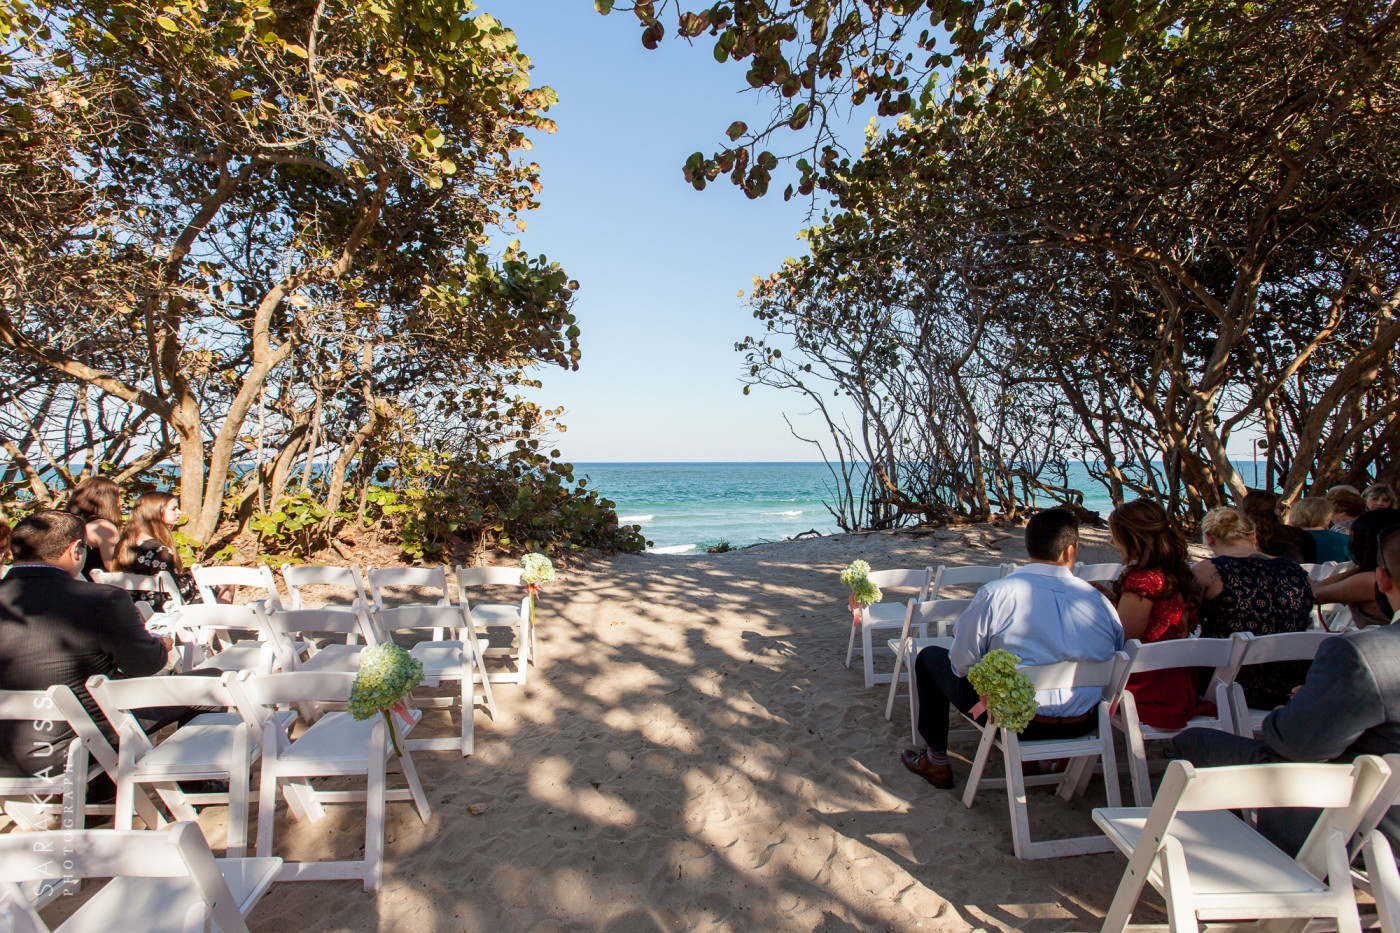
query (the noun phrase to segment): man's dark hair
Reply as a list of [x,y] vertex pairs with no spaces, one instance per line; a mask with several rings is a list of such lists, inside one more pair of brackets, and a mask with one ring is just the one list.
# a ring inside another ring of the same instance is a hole
[[1378,533],[1379,560],[1377,565],[1384,566],[1395,580],[1400,581],[1400,525],[1393,525]]
[[84,523],[82,519],[68,512],[56,510],[42,510],[25,517],[13,529],[11,540],[12,557],[16,563],[39,560],[47,562],[58,559],[74,541],[85,539]]
[[1079,520],[1069,509],[1056,508],[1039,512],[1030,518],[1025,527],[1025,546],[1030,557],[1035,560],[1056,561],[1065,549],[1079,540]]

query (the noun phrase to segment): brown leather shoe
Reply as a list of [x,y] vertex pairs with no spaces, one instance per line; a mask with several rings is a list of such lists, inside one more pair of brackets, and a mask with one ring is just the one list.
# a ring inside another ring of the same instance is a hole
[[936,765],[929,763],[924,752],[914,749],[904,749],[901,753],[900,757],[903,764],[907,769],[923,778],[935,787],[942,789],[950,789],[954,787],[954,783],[952,771],[950,765]]

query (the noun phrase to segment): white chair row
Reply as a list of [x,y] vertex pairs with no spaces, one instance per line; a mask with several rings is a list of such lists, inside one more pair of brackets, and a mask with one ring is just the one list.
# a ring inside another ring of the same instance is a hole
[[[874,571],[869,574],[869,579],[883,590],[904,589],[918,590],[916,601],[923,602],[938,599],[945,589],[967,587],[974,589],[1006,575],[1015,565],[1006,563],[994,566],[941,566],[914,570],[907,569]],[[874,646],[876,633],[899,629],[905,618],[905,606],[897,602],[881,602],[866,606],[856,606],[852,621],[846,661],[848,669],[854,657],[858,638],[862,657],[866,688],[897,680],[898,674],[877,673],[874,664]],[[919,628],[919,637],[927,637],[926,628]]]
[[[344,704],[356,675],[352,672],[299,671],[261,676],[245,672],[226,672],[220,677],[150,677],[115,680],[94,676],[87,686],[105,714],[119,729],[115,816],[116,830],[132,829],[140,786],[151,786],[177,821],[195,820],[197,805],[228,804],[227,855],[235,859],[244,856],[250,804],[258,803],[257,851],[260,858],[272,855],[276,801],[281,791],[294,818],[318,821],[327,803],[366,803],[366,822],[364,857],[349,861],[285,862],[278,877],[285,880],[361,879],[366,890],[376,890],[381,880],[385,802],[411,799],[424,822],[432,814],[411,756],[415,747],[407,734],[421,720],[421,710],[358,721],[342,710],[317,715],[293,741],[296,713],[284,707],[319,709],[322,703]],[[226,709],[198,714],[156,744],[142,730],[133,711],[160,706],[202,706]],[[310,779],[363,776],[365,790],[318,790]],[[187,793],[179,782],[228,781],[227,793]],[[387,790],[386,764],[397,761],[408,783],[407,790]],[[158,814],[140,813],[148,829],[159,829],[165,824]],[[260,764],[259,792],[251,793],[254,766]],[[396,731],[392,742],[387,732],[391,722]]]

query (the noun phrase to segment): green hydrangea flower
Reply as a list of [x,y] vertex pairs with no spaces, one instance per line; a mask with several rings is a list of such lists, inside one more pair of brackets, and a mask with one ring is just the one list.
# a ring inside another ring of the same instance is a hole
[[409,696],[411,691],[423,681],[423,664],[403,648],[392,642],[367,648],[361,652],[359,671],[352,685],[347,706],[349,712],[356,720],[366,720],[393,707],[395,703]]
[[858,581],[866,579],[871,569],[869,564],[863,560],[855,560],[841,573],[840,580],[842,584],[853,589]]
[[1021,733],[1037,713],[1038,705],[1034,688],[1027,676],[1018,669],[1021,659],[1008,651],[996,649],[983,656],[969,671],[968,680],[979,695],[986,698],[989,718],[1012,732]]
[[858,605],[868,606],[878,602],[882,599],[882,592],[878,586],[866,577],[855,582],[852,588],[852,597]]
[[522,584],[529,586],[542,586],[554,583],[554,569],[550,560],[542,554],[531,553],[525,555],[522,559]]

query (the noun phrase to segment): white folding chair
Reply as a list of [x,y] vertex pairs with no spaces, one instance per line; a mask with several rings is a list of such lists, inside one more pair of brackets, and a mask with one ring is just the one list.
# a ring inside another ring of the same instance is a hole
[[[366,891],[377,891],[382,880],[385,801],[412,800],[424,824],[432,815],[408,747],[398,759],[389,738],[384,715],[358,722],[347,711],[328,712],[292,741],[274,713],[279,704],[345,703],[355,676],[349,673],[295,672],[260,676],[244,673],[233,676],[231,686],[246,720],[262,723],[264,749],[259,796],[257,847],[258,856],[271,855],[274,839],[275,806],[279,784],[284,784],[293,817],[303,814],[314,823],[324,815],[322,803],[365,803],[366,812],[364,855],[358,860],[284,863],[277,879],[286,881],[360,879]],[[363,776],[367,784],[364,791],[322,790],[312,787],[311,778]],[[397,760],[409,785],[407,789],[387,790],[386,763]],[[398,714],[390,714],[402,748],[406,733]],[[410,710],[412,725],[418,722],[422,711]]]
[[[917,691],[914,682],[914,662],[918,653],[930,640],[942,638],[952,633],[953,625],[973,600],[944,598],[918,602],[911,599],[907,605],[904,622],[899,639],[889,639],[888,645],[895,654],[895,664],[886,705],[885,718],[890,721],[900,682],[909,682],[909,704],[914,741],[917,745]],[[933,638],[914,638],[914,632],[921,630],[926,632],[935,624],[938,628]],[[907,672],[901,680],[901,667]]]
[[1087,564],[1081,562],[1075,565],[1072,572],[1078,578],[1087,582],[1110,582],[1117,579],[1123,570],[1123,564],[1114,562]]
[[[1342,933],[1359,933],[1360,926],[1348,865],[1347,842],[1391,773],[1386,763],[1376,756],[1361,756],[1351,764],[1274,763],[1198,769],[1180,759],[1170,762],[1152,807],[1094,809],[1093,817],[1112,844],[1130,858],[1102,928],[1105,933],[1123,933],[1145,883],[1151,883],[1166,900],[1169,930],[1196,932],[1199,923],[1220,920],[1326,918]],[[1323,807],[1323,812],[1295,860],[1286,855],[1230,810],[1254,810],[1277,807]]]
[[[453,601],[448,582],[448,568],[446,564],[434,567],[412,567],[368,568],[365,577],[366,584],[373,601],[373,609],[377,613],[385,609],[384,595],[386,590],[408,588],[420,591],[426,589],[431,601],[426,603],[412,603],[422,605],[451,606]],[[434,630],[432,640],[442,640],[445,636],[445,630]]]
[[518,568],[458,566],[455,571],[458,602],[468,613],[479,634],[485,637],[489,628],[510,628],[514,639],[514,647],[494,647],[486,649],[485,656],[515,657],[515,671],[491,672],[486,675],[491,681],[526,684],[528,665],[534,662],[534,633],[530,618],[530,597],[527,591],[518,603],[497,604],[483,603],[473,604],[468,597],[467,588],[478,586],[508,586],[521,587],[522,570]]
[[[1300,632],[1288,632],[1257,636],[1247,633],[1237,633],[1231,637],[1238,639],[1243,646],[1239,667],[1267,663],[1294,661],[1312,661],[1323,642],[1336,634],[1325,630],[1310,630]],[[1270,711],[1249,708],[1242,685],[1233,681],[1229,686],[1228,696],[1233,718],[1233,732],[1248,737],[1260,732],[1264,720]]]
[[[489,682],[485,677],[478,677],[478,670],[484,669],[484,654],[465,608],[449,605],[413,605],[379,610],[380,625],[386,632],[431,630],[438,631],[453,630],[457,638],[421,641],[410,648],[410,654],[423,664],[425,686],[436,686],[442,681],[456,681],[459,686],[462,722],[460,740],[451,737],[412,739],[408,745],[417,750],[459,750],[463,758],[473,752],[474,685],[479,678],[483,685],[484,700],[491,715],[495,718],[495,706]],[[452,706],[451,697],[415,698],[416,706]]]
[[93,582],[117,587],[132,593],[159,593],[167,596],[163,611],[174,611],[185,605],[174,576],[168,571],[161,571],[153,575],[125,572],[110,572],[93,569],[89,575]]
[[949,588],[967,588],[975,590],[986,584],[1006,576],[1015,569],[1015,564],[1003,563],[998,565],[939,565],[935,570],[926,599],[949,598],[944,591]]
[[61,933],[109,933],[113,931],[140,931],[144,933],[192,933],[216,928],[221,933],[249,933],[245,919],[274,881],[282,860],[274,858],[214,858],[197,824],[185,821],[163,832],[104,830],[73,830],[0,836],[0,911],[0,925],[8,917],[12,930],[28,933],[49,933],[49,928],[29,904],[20,885],[49,885],[56,873],[74,878],[112,878],[61,925]]
[[317,565],[289,566],[282,567],[282,575],[288,590],[290,610],[306,609],[301,588],[314,585],[327,585],[353,588],[355,594],[350,605],[330,604],[323,605],[317,608],[332,611],[345,611],[368,610],[370,604],[359,566],[337,567]]
[[264,564],[252,567],[240,566],[215,566],[207,567],[195,563],[190,569],[200,592],[203,603],[217,603],[216,589],[220,587],[229,586],[248,588],[257,594],[253,599],[265,601],[271,611],[284,608],[272,570]]
[[[89,779],[89,756],[80,736],[68,741],[64,770],[59,773],[46,773],[34,776],[0,777],[0,799],[4,799],[4,811],[20,827],[27,830],[44,829],[56,822],[65,830],[83,829],[86,816],[86,792]],[[23,722],[56,722],[64,721],[52,699],[52,692],[57,690],[70,691],[66,685],[59,685],[47,691],[30,690],[26,691],[0,690],[0,721]],[[32,894],[37,907],[71,890],[71,886],[61,881],[37,887]],[[100,766],[93,773],[101,773]]]
[[[278,650],[268,634],[263,629],[263,623],[253,604],[238,605],[205,602],[188,604],[178,612],[178,624],[189,633],[190,640],[202,655],[192,667],[199,668],[210,667],[224,670],[253,670],[260,673],[271,672],[278,664]],[[258,631],[260,638],[232,640],[228,632],[242,629]]]
[[[1088,687],[1099,688],[1106,696],[1096,706],[1097,728],[1082,737],[1063,739],[1022,740],[1018,734],[1001,728],[989,719],[985,725],[976,725],[982,735],[963,797],[964,806],[972,807],[979,786],[1007,789],[1015,855],[1019,859],[1036,859],[1112,851],[1112,844],[1101,835],[1039,841],[1032,840],[1027,804],[1026,786],[1056,783],[1058,796],[1067,801],[1087,788],[1096,758],[1101,761],[1107,800],[1115,808],[1121,801],[1107,695],[1119,669],[1127,664],[1127,654],[1121,651],[1105,661],[1069,661],[1052,664],[1020,666],[1038,692]],[[1028,776],[1023,773],[1024,762],[1071,759],[1062,774]],[[993,747],[1002,749],[1006,778],[983,781],[982,775]]]
[[[876,684],[889,682],[890,675],[876,673],[874,667],[874,639],[876,631],[888,632],[901,627],[905,614],[905,604],[898,602],[882,602],[866,606],[856,605],[849,638],[846,666],[850,668],[858,638],[863,664],[865,685],[867,689]],[[927,601],[933,573],[932,568],[921,569],[896,569],[870,572],[869,579],[884,591],[899,589],[917,590],[916,601]]]
[[[250,772],[257,755],[256,740],[238,713],[203,713],[181,726],[156,746],[143,730],[132,711],[156,707],[183,706],[233,707],[236,702],[226,683],[235,675],[227,673],[221,678],[198,676],[160,676],[111,680],[101,675],[90,678],[86,686],[111,724],[117,729],[119,742],[114,825],[120,830],[132,829],[136,784],[151,784],[177,820],[195,820],[194,804],[228,803],[227,855],[240,858],[246,849]],[[176,781],[220,780],[229,782],[228,793],[186,794],[178,788]]]
[[1229,691],[1240,659],[1244,653],[1244,642],[1237,638],[1182,638],[1143,644],[1133,638],[1124,645],[1129,663],[1120,671],[1111,691],[1110,719],[1114,727],[1124,734],[1135,804],[1148,806],[1152,799],[1149,764],[1146,751],[1145,741],[1170,739],[1183,730],[1159,728],[1142,722],[1139,716],[1134,695],[1126,686],[1132,674],[1180,668],[1212,668],[1213,673],[1207,692],[1216,705],[1216,716],[1194,716],[1183,728],[1209,728],[1229,732],[1236,731]]
[[[363,606],[351,607],[269,611],[253,603],[261,631],[265,631],[283,671],[303,670],[320,671],[358,671],[360,653],[366,646],[380,643],[381,636]],[[317,638],[325,641],[328,636],[331,641],[318,645]],[[307,652],[307,657],[301,658],[302,649]],[[366,645],[359,644],[359,638],[364,638]]]

